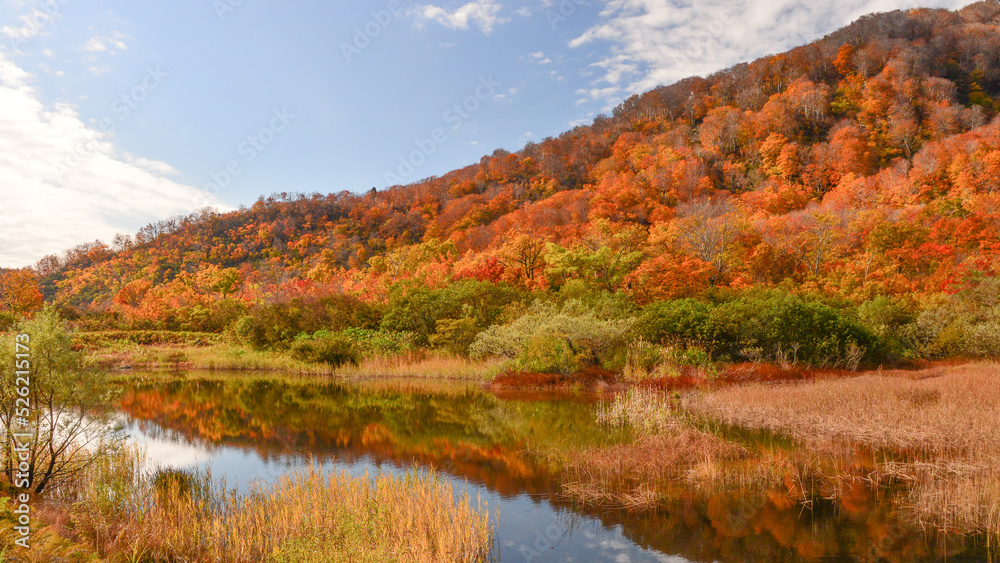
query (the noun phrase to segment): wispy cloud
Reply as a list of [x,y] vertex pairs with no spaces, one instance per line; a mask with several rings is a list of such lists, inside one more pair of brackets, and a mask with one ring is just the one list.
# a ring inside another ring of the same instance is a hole
[[[18,16],[19,25],[4,25],[0,30],[8,39],[11,44],[15,46],[21,42],[26,41],[41,33],[43,29],[55,19],[53,15],[38,9],[34,9],[29,13]],[[21,6],[13,6],[17,8]]]
[[126,50],[127,46],[125,40],[131,37],[117,31],[113,31],[110,35],[96,35],[86,42],[82,49],[88,52],[108,52],[113,54],[117,51]]
[[198,189],[164,178],[174,170],[166,163],[124,154],[117,150],[112,139],[84,123],[72,107],[65,104],[47,106],[41,102],[31,83],[33,77],[0,53],[0,198],[3,202],[3,211],[0,215],[0,266],[17,266],[31,264],[46,254],[59,252],[77,244],[99,238],[108,241],[116,232],[131,232],[144,223],[177,214],[188,213],[205,204],[223,209],[227,207]]
[[510,20],[500,16],[501,5],[491,0],[478,0],[466,4],[452,11],[433,5],[418,5],[410,12],[416,16],[418,24],[428,21],[434,21],[450,29],[469,29],[471,25],[477,27],[485,34],[491,33],[496,26]]
[[609,0],[600,15],[601,21],[570,42],[570,47],[606,43],[609,50],[594,66],[602,72],[587,94],[593,99],[612,104],[633,93],[640,92],[693,75],[704,75],[738,63],[785,50],[813,40],[846,25],[865,14],[914,7],[918,5],[956,9],[967,4],[970,0],[844,0],[837,2],[817,2],[812,0],[704,0],[697,2],[670,0]]
[[528,56],[531,61],[540,64],[548,64],[552,62],[550,58],[546,56],[541,50],[537,52],[529,53]]

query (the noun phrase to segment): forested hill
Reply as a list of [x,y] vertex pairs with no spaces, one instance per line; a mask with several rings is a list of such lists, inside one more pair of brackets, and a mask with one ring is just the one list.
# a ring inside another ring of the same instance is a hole
[[413,184],[359,194],[276,195],[229,214],[205,212],[148,226],[134,236],[84,246],[41,260],[35,268],[47,299],[110,323],[216,330],[234,307],[306,292],[353,295],[372,303],[380,302],[402,283],[440,288],[466,278],[552,292],[567,284],[626,295],[635,303],[702,295],[713,288],[782,287],[861,303],[878,295],[932,296],[956,291],[979,276],[995,274],[1000,261],[1000,122],[994,120],[1000,88],[1000,5],[983,1],[956,12],[924,9],[868,16],[814,43],[701,78],[691,78],[629,98],[610,115],[510,154],[499,149],[476,164]]

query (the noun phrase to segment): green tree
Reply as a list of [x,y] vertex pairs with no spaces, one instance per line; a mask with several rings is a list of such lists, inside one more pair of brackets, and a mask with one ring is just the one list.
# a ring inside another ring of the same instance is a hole
[[645,229],[637,225],[616,225],[602,219],[594,222],[581,242],[569,249],[549,242],[546,255],[554,266],[553,273],[561,276],[574,275],[608,292],[616,292],[622,285],[627,275],[637,268],[644,256],[643,248],[646,238]]
[[[432,289],[421,283],[409,281],[396,284],[391,291],[389,300],[381,320],[381,328],[389,331],[414,333],[418,343],[425,345],[429,343],[444,347],[453,347],[453,343],[445,342],[452,336],[472,330],[478,331],[498,322],[504,311],[511,304],[523,300],[523,294],[515,288],[507,284],[473,280],[461,280],[441,289]],[[472,319],[459,326],[441,320]],[[431,342],[433,335],[439,336]]]
[[114,410],[113,391],[106,372],[94,368],[83,353],[73,350],[71,343],[71,334],[54,308],[49,305],[32,320],[20,322],[15,333],[4,337],[0,370],[0,425],[12,438],[3,445],[2,465],[4,473],[17,487],[25,476],[35,493],[40,494],[49,487],[77,474],[102,451],[94,452],[93,446],[104,446],[115,431],[112,421]]

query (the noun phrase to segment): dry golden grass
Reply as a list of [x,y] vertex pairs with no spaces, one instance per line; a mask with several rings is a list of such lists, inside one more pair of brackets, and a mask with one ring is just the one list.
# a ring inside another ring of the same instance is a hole
[[614,400],[599,407],[597,417],[599,422],[613,426],[629,426],[639,431],[640,437],[634,443],[565,452],[559,455],[558,461],[563,471],[563,494],[577,501],[598,506],[638,511],[655,509],[666,500],[681,493],[686,485],[720,479],[716,472],[706,473],[706,469],[747,459],[750,453],[739,445],[690,427],[680,420],[668,396],[650,390],[633,388],[616,396]]
[[403,377],[478,380],[490,379],[501,370],[501,362],[497,360],[473,360],[443,352],[418,350],[414,352],[364,358],[357,364],[349,364],[335,368],[323,363],[312,363],[300,361],[280,352],[253,350],[242,346],[224,342],[200,346],[181,344],[142,345],[126,342],[109,343],[92,352],[101,365],[117,368],[223,370],[252,371],[278,371],[291,374],[327,376],[331,375],[355,378],[382,377]]
[[621,508],[634,511],[655,509],[666,500],[682,493],[686,484],[703,482],[719,475],[702,475],[705,467],[748,459],[750,452],[738,445],[694,429],[687,429],[675,434],[662,434],[643,437],[631,444],[566,452],[562,458],[564,496],[580,502],[610,508]]
[[941,368],[917,372],[870,373],[856,378],[818,381],[799,384],[738,386],[696,396],[684,402],[685,409],[735,426],[776,431],[790,435],[809,443],[826,443],[837,441],[902,451],[917,450],[935,455],[965,456],[996,455],[1000,450],[1000,367],[988,363],[950,368]]
[[387,377],[435,378],[441,379],[486,380],[497,374],[502,366],[498,360],[474,360],[444,353],[413,353],[364,358],[359,364],[348,364],[332,370],[333,375],[354,378]]
[[904,504],[925,524],[949,531],[984,532],[1000,539],[1000,368],[995,364],[975,364],[913,372],[877,372],[850,379],[824,380],[800,384],[739,386],[694,396],[685,401],[685,409],[692,414],[733,426],[776,432],[792,436],[817,452],[843,452],[862,447],[882,452],[869,479],[875,484],[891,479],[908,485]]
[[667,395],[644,388],[630,388],[624,393],[618,394],[612,402],[603,404],[598,408],[597,421],[604,424],[617,427],[629,426],[646,434],[654,434],[664,432],[676,432],[683,429],[683,425],[679,419],[674,404]]
[[466,494],[455,495],[451,486],[431,476],[408,475],[401,478],[381,475],[373,479],[356,479],[342,473],[326,475],[314,468],[293,473],[273,485],[254,484],[245,495],[213,484],[209,476],[187,476],[175,472],[157,482],[139,469],[141,463],[133,451],[98,464],[76,492],[79,499],[72,510],[75,531],[91,541],[105,560],[249,562],[264,561],[486,561],[492,557],[492,531],[485,507],[471,505]]

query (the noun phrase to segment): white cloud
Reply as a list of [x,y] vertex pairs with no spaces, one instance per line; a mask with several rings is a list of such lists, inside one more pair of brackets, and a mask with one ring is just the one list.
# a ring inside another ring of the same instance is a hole
[[23,41],[29,40],[41,33],[44,28],[55,19],[53,16],[41,10],[35,9],[31,13],[18,16],[21,25],[15,26],[6,25],[0,28],[0,32],[7,36],[12,44],[16,45]]
[[529,53],[528,55],[531,60],[539,64],[548,64],[552,62],[550,58],[546,56],[541,50],[537,52]]
[[111,35],[107,36],[97,35],[93,37],[83,46],[83,50],[90,52],[109,52],[114,55],[115,50],[126,50],[127,46],[124,41],[130,37],[115,30]]
[[614,104],[630,94],[646,91],[660,84],[669,84],[691,75],[703,75],[812,41],[848,24],[865,14],[914,7],[918,5],[954,9],[968,4],[970,0],[845,0],[838,2],[817,2],[813,0],[705,0],[697,2],[674,0],[609,0],[600,15],[601,21],[570,42],[571,47],[600,43],[609,43],[610,51],[594,65],[603,71],[589,94],[595,99]]
[[450,12],[441,7],[430,5],[419,5],[411,11],[418,19],[418,25],[426,21],[435,21],[450,29],[469,29],[470,25],[476,26],[485,34],[491,33],[495,26],[510,21],[498,15],[501,8],[500,4],[491,0],[477,0],[466,4]]
[[0,199],[3,211],[0,215],[0,266],[21,266],[33,263],[46,254],[57,253],[80,243],[100,239],[107,241],[117,232],[131,232],[145,223],[174,215],[187,213],[206,206],[229,209],[214,198],[197,189],[162,177],[177,172],[166,163],[119,153],[110,137],[83,123],[74,109],[67,104],[43,105],[31,84],[32,76],[0,53]]

